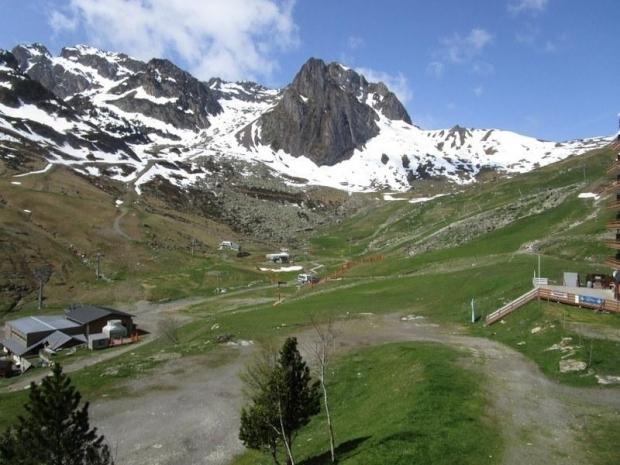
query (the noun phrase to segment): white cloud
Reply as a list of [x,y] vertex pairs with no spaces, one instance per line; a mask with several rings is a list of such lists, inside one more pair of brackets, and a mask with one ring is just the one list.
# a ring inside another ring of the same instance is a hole
[[511,13],[516,14],[523,12],[529,12],[538,13],[544,11],[548,4],[548,0],[517,0],[512,2],[508,4],[508,9]]
[[484,92],[484,88],[482,85],[478,85],[480,86],[476,86],[473,90],[473,93],[478,97],[480,97]]
[[200,78],[205,79],[216,76],[231,80],[269,77],[278,65],[276,57],[277,52],[297,46],[297,27],[292,16],[294,0],[80,0],[71,0],[66,10],[71,12],[72,18],[59,11],[52,11],[49,20],[53,27],[68,29],[75,22],[83,25],[89,37],[96,45],[122,51],[143,59],[164,56],[171,53],[176,54],[185,61],[190,71]]
[[474,28],[466,35],[454,34],[453,36],[444,38],[440,40],[440,47],[433,52],[433,60],[426,66],[426,74],[436,77],[440,77],[443,73],[447,65],[453,64],[460,65],[473,63],[472,67],[472,71],[477,74],[492,74],[494,70],[494,66],[490,63],[478,59],[488,45],[492,43],[493,37],[489,32],[481,28]]
[[439,52],[443,59],[453,63],[463,63],[468,62],[482,53],[483,49],[492,42],[492,35],[484,29],[478,28],[473,28],[468,35],[463,37],[457,34],[449,38],[446,38],[441,41],[442,46]]
[[445,68],[444,64],[440,61],[432,61],[427,65],[426,72],[426,73],[430,75],[435,77],[439,77],[443,75],[444,68]]
[[551,53],[556,52],[557,50],[557,45],[553,42],[548,40],[548,41],[545,42],[543,50],[546,52]]
[[409,101],[413,98],[413,93],[411,89],[407,78],[400,72],[398,74],[394,75],[381,71],[374,70],[369,68],[356,68],[356,71],[364,76],[370,82],[383,82],[398,98],[403,104]]
[[495,67],[493,64],[483,61],[476,61],[472,66],[472,70],[475,74],[483,76],[492,75],[495,71]]
[[76,18],[71,16],[66,15],[59,11],[52,11],[49,18],[49,23],[55,33],[63,31],[74,31],[77,27],[78,22]]
[[356,36],[350,36],[349,38],[348,36],[347,44],[348,48],[352,50],[356,50],[365,45],[365,41],[362,37]]
[[532,24],[526,24],[523,28],[515,33],[515,39],[517,43],[528,45],[533,45],[538,39],[540,35],[540,29]]

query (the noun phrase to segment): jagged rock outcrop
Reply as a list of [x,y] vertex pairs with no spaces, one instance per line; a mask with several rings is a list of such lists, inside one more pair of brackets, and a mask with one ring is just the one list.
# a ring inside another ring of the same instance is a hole
[[86,90],[91,88],[93,84],[85,75],[75,73],[59,65],[52,62],[50,53],[47,48],[40,44],[34,44],[30,45],[18,45],[12,51],[18,62],[21,71],[28,74],[32,79],[37,81],[60,98],[64,98]]
[[392,92],[382,83],[369,83],[363,76],[352,70],[336,63],[327,64],[321,60],[313,58],[305,63],[291,84],[283,93],[281,100],[273,109],[260,118],[261,142],[269,145],[276,150],[281,149],[294,156],[306,156],[319,165],[333,165],[350,157],[354,149],[360,148],[371,138],[380,133],[376,123],[378,116],[376,110],[389,119],[398,119],[411,123],[408,113]]
[[169,61],[164,59],[151,59],[144,69],[134,74],[110,90],[110,94],[118,94],[122,97],[107,101],[126,112],[139,113],[164,121],[178,128],[195,130],[209,127],[209,116],[216,115],[222,111],[215,93],[210,90],[207,84],[198,80]]
[[[75,160],[78,152],[96,160],[94,153],[102,154],[109,153],[118,155],[120,160],[132,159],[137,160],[137,156],[124,140],[102,131],[86,118],[83,111],[72,106],[60,99],[50,90],[37,80],[32,79],[21,71],[19,61],[10,51],[0,51],[0,103],[14,111],[0,115],[15,130],[10,132],[12,138],[20,136],[27,140],[34,135],[48,154],[49,159]],[[56,147],[66,147],[66,152],[59,151]],[[31,115],[37,115],[40,120],[32,119]],[[0,128],[0,133],[7,131]]]
[[279,91],[268,88],[260,84],[250,81],[242,81],[234,83],[227,82],[217,77],[207,80],[207,87],[215,94],[218,100],[229,100],[234,99],[246,102],[258,102],[271,101],[279,95]]
[[275,150],[281,149],[294,156],[306,156],[319,165],[333,165],[349,157],[355,148],[360,148],[365,142],[379,133],[379,129],[375,122],[377,115],[372,108],[361,101],[355,91],[360,89],[361,79],[356,73],[344,71],[338,64],[326,65],[322,60],[310,59],[301,69],[291,84],[284,92],[280,101],[273,109],[260,118],[261,142],[270,146]]

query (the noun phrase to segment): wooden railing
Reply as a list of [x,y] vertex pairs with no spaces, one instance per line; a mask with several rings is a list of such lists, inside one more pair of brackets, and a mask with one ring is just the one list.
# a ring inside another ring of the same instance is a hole
[[616,180],[605,187],[603,190],[606,193],[616,192],[620,191],[620,181],[618,180]]
[[584,288],[584,294],[576,294],[544,288],[535,288],[530,291],[515,299],[487,316],[485,320],[485,326],[493,324],[527,303],[537,298],[543,300],[602,311],[606,311],[616,313],[620,313],[620,302],[612,299],[608,299],[597,297],[587,295],[587,288]]
[[608,245],[606,246],[613,249],[620,249],[620,240],[608,240],[604,242]]
[[374,255],[372,256],[363,257],[357,260],[349,261],[344,263],[336,270],[327,277],[327,279],[337,279],[342,277],[346,273],[353,268],[360,265],[364,264],[380,262],[384,260],[384,255]]
[[610,267],[616,269],[620,269],[620,260],[614,257],[610,257],[605,260],[605,264]]
[[515,310],[538,297],[538,288],[534,288],[516,299],[508,303],[499,309],[486,316],[485,325],[488,326],[501,319]]
[[615,220],[617,221],[614,221],[607,223],[606,227],[608,228],[606,229],[620,229],[620,220]]
[[620,169],[620,160],[615,160],[613,164],[608,168],[607,172],[608,174],[618,170]]

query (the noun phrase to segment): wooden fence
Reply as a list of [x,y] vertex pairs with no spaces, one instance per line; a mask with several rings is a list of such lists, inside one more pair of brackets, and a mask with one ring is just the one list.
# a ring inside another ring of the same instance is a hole
[[347,272],[353,268],[360,265],[370,263],[375,263],[380,262],[384,260],[384,255],[374,255],[372,256],[364,257],[360,259],[352,261],[348,261],[343,264],[336,270],[327,277],[327,280],[333,279],[337,279],[343,276]]
[[516,299],[508,303],[499,309],[486,316],[485,323],[486,326],[490,325],[503,318],[507,315],[511,313],[515,310],[538,297],[538,288],[535,288],[520,296]]
[[531,290],[488,315],[485,320],[485,326],[493,324],[532,300],[537,299],[560,303],[583,308],[587,308],[599,311],[606,311],[616,313],[620,313],[620,302],[615,300],[592,296],[587,295],[587,288],[584,288],[584,294],[576,294],[540,287],[538,287]]

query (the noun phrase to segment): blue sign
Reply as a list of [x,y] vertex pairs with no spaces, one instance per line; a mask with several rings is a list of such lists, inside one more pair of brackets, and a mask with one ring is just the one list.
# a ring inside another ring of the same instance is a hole
[[590,296],[579,295],[579,303],[583,303],[593,305],[601,305],[604,303],[604,299]]

